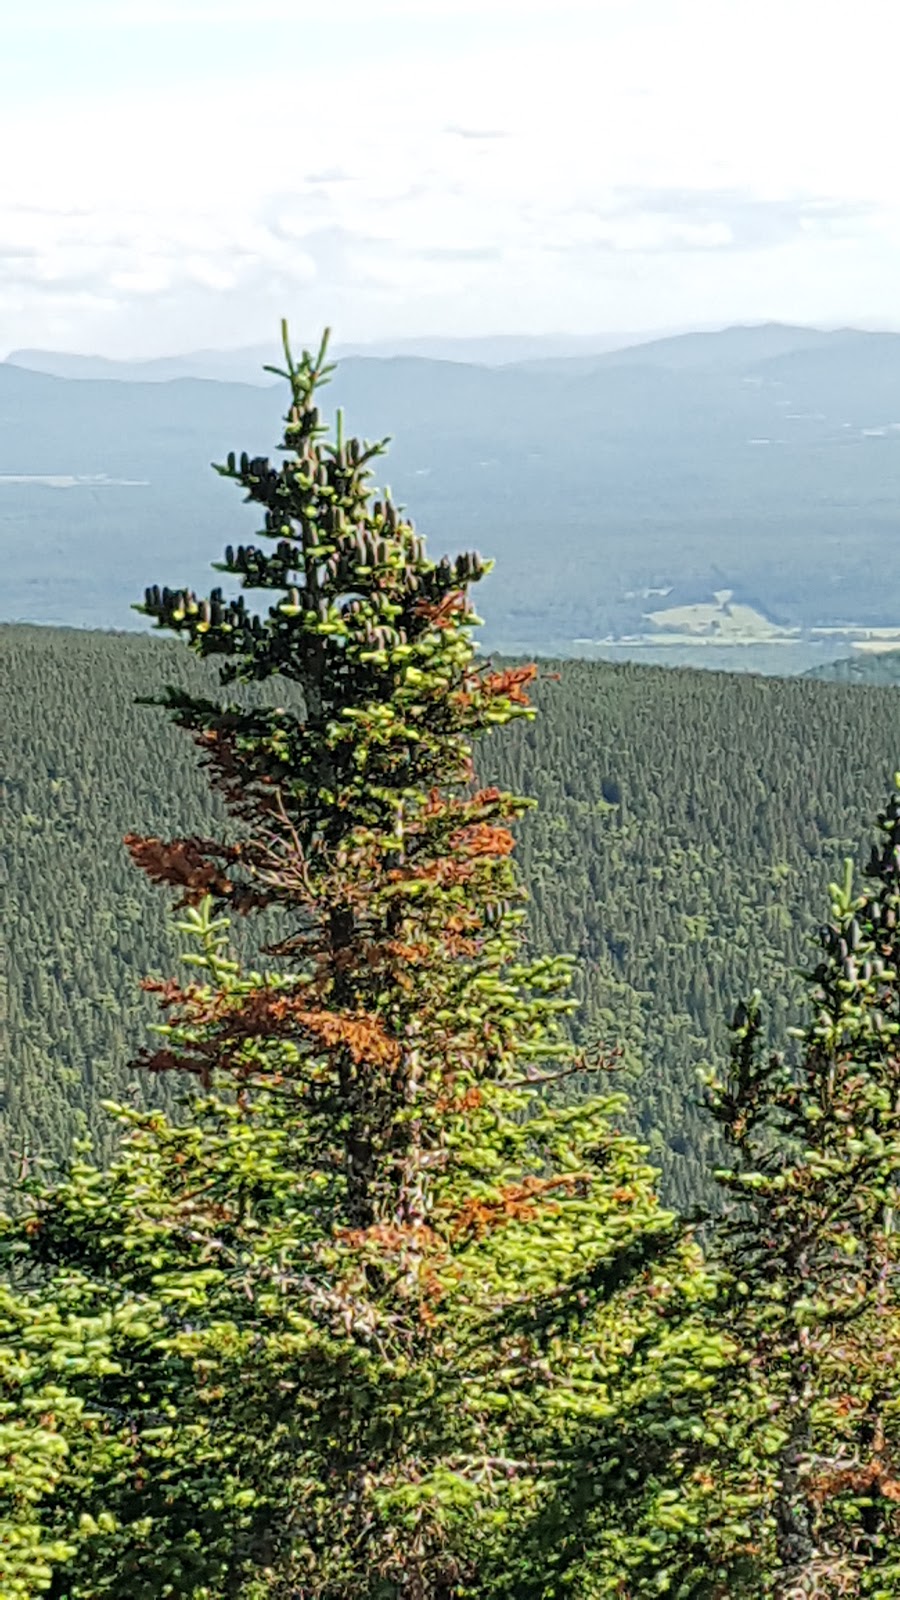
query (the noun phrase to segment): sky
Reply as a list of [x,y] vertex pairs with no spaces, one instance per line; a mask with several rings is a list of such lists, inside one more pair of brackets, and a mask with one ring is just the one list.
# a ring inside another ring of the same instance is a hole
[[306,339],[328,322],[339,342],[438,334],[605,333],[771,320],[900,327],[900,114],[895,83],[900,16],[895,0],[346,0],[312,5],[303,0],[43,0],[40,6],[0,0],[0,355],[29,346],[133,358],[252,344],[276,335],[281,315]]

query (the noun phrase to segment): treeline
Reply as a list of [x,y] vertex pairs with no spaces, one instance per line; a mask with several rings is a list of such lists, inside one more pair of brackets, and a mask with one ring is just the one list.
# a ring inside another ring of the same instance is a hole
[[[749,980],[765,989],[773,1038],[780,1037],[795,1015],[798,967],[808,966],[825,886],[846,854],[859,855],[900,747],[900,698],[894,690],[601,663],[544,663],[533,693],[539,717],[482,744],[478,776],[536,798],[518,833],[517,856],[530,892],[529,939],[535,951],[573,953],[580,1008],[572,1026],[580,1038],[619,1046],[635,1122],[662,1169],[667,1196],[685,1206],[705,1191],[713,1129],[697,1106],[697,1067],[722,1058],[734,1002]],[[175,971],[178,951],[165,907],[133,870],[121,841],[126,831],[205,833],[223,820],[221,802],[182,755],[177,731],[134,700],[170,682],[198,691],[216,681],[210,665],[160,638],[6,625],[0,634],[7,697],[4,856],[9,913],[7,1029],[1,1123],[5,1178],[39,1155],[59,1158],[87,1133],[105,1158],[115,1137],[99,1106],[104,1096],[165,1103],[170,1090],[127,1069],[155,1013],[137,984],[144,973]],[[234,938],[245,955],[259,947],[238,918]]]
[[806,676],[822,681],[874,685],[900,685],[900,653],[893,648],[882,652],[855,654],[812,669]]

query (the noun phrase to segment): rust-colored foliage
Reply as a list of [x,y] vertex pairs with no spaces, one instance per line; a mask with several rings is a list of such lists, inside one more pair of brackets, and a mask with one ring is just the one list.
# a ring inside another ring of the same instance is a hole
[[435,1102],[435,1108],[438,1113],[456,1115],[477,1109],[483,1104],[483,1095],[481,1090],[473,1084],[461,1095],[456,1096],[450,1093],[439,1096]]
[[281,775],[280,764],[276,764],[271,772],[259,771],[255,762],[250,762],[237,751],[237,729],[221,725],[193,731],[193,739],[203,754],[202,766],[211,771],[211,785],[223,795],[230,809],[238,816],[251,819],[260,813],[278,812],[278,800],[265,794],[251,793],[252,784],[271,787],[277,784]]
[[880,1456],[876,1455],[865,1465],[850,1468],[838,1469],[818,1475],[811,1480],[810,1488],[811,1498],[821,1508],[827,1500],[835,1498],[847,1492],[862,1496],[873,1489],[885,1499],[900,1504],[900,1478],[895,1477],[889,1464]]
[[159,1007],[165,1010],[175,1005],[193,1005],[199,1002],[199,989],[195,984],[184,988],[174,979],[158,980],[150,978],[142,978],[139,987],[147,992],[159,994]]
[[514,704],[528,706],[531,702],[523,687],[536,678],[538,669],[534,663],[491,673],[472,673],[467,680],[470,688],[458,691],[454,698],[459,707],[468,708],[473,705],[476,695],[490,699],[504,697]]
[[473,819],[473,813],[501,807],[500,814],[504,814],[503,807],[508,807],[511,797],[506,795],[495,786],[489,786],[477,791],[468,798],[444,794],[441,790],[434,788],[430,791],[426,803],[422,809],[421,819],[431,821],[438,817],[448,818],[465,815]]
[[179,1053],[163,1047],[153,1053],[142,1048],[130,1065],[155,1074],[162,1074],[168,1072],[186,1072],[197,1077],[204,1088],[209,1088],[212,1081],[212,1069],[214,1064],[224,1067],[228,1065],[215,1046],[204,1047],[200,1044],[193,1044],[190,1053]]
[[468,863],[442,858],[412,870],[396,868],[390,870],[385,874],[387,882],[398,883],[405,881],[425,881],[440,886],[451,886],[467,881],[472,875],[472,865]]
[[[417,965],[428,960],[431,953],[429,945],[425,942],[407,943],[397,940],[389,940],[384,942],[381,949],[386,956],[395,962]],[[363,954],[370,967],[375,967],[380,949],[374,945],[365,947]]]
[[503,671],[487,675],[482,681],[482,691],[491,696],[504,696],[514,703],[527,706],[531,703],[524,689],[525,684],[533,681],[537,675],[537,665],[532,663],[521,667],[507,669]]
[[335,1013],[296,1010],[293,1020],[308,1029],[325,1048],[345,1047],[355,1063],[392,1066],[400,1060],[401,1051],[398,1042],[388,1036],[376,1018],[365,1014],[345,1016]]
[[472,807],[481,807],[496,804],[509,798],[496,786],[489,786],[476,792],[471,801]]
[[468,609],[465,590],[456,590],[448,593],[437,603],[424,600],[419,601],[415,608],[415,614],[439,630],[443,630],[449,626],[454,616],[463,613]]
[[155,883],[185,888],[186,893],[176,906],[198,905],[209,892],[225,896],[231,893],[232,885],[225,873],[206,857],[208,852],[233,857],[233,853],[215,842],[194,836],[166,843],[157,837],[128,833],[122,839],[134,862]]
[[375,1224],[365,1228],[342,1228],[336,1230],[335,1237],[354,1248],[365,1251],[373,1247],[380,1253],[399,1256],[409,1251],[420,1254],[428,1250],[443,1250],[443,1245],[435,1231],[425,1223],[416,1222],[405,1226],[397,1224]]
[[470,857],[482,855],[505,856],[511,853],[515,845],[515,840],[509,830],[484,823],[477,823],[458,830],[451,836],[450,847]]
[[[184,990],[176,981],[144,979],[140,987],[159,994],[161,1008],[183,1007],[182,1021],[197,1026],[216,1026],[216,1037],[208,1042],[210,1056],[216,1056],[226,1042],[254,1038],[284,1038],[304,1032],[311,1035],[316,1044],[327,1049],[345,1049],[356,1064],[395,1067],[401,1056],[400,1044],[386,1033],[378,1019],[365,1013],[344,1014],[323,1009],[310,1009],[305,994],[286,994],[270,988],[255,990],[236,1005],[221,990],[206,999],[194,985]],[[141,1056],[141,1065],[155,1072],[180,1068],[195,1071],[201,1069],[169,1051],[161,1049],[152,1056]],[[202,1052],[204,1046],[199,1040],[192,1048]]]
[[[569,1174],[543,1180],[534,1176],[527,1178],[521,1183],[504,1186],[494,1198],[475,1196],[466,1201],[455,1218],[452,1232],[454,1237],[467,1233],[480,1237],[490,1229],[512,1221],[531,1221],[538,1215],[538,1202],[555,1193],[570,1195],[588,1180],[585,1175]],[[555,1208],[555,1203],[551,1200],[549,1206]]]
[[[841,1467],[835,1464],[830,1470],[819,1473],[810,1479],[810,1498],[820,1508],[829,1500],[848,1492],[855,1495],[863,1495],[873,1490],[885,1499],[900,1504],[900,1479],[896,1475],[886,1441],[883,1421],[879,1421],[875,1429],[871,1456],[868,1462]],[[853,1408],[854,1403],[850,1395],[839,1397],[836,1409],[846,1416]]]

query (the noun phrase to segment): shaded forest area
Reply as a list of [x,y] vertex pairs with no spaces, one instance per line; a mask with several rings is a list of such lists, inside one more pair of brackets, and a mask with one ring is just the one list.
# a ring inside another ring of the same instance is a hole
[[[482,747],[480,777],[535,797],[538,807],[519,829],[518,858],[532,898],[530,939],[534,950],[574,952],[582,1009],[575,1025],[581,1037],[623,1047],[623,1068],[637,1123],[663,1173],[667,1199],[684,1206],[701,1197],[715,1133],[698,1108],[697,1070],[726,1052],[727,1024],[738,996],[757,984],[771,1000],[768,1024],[779,1038],[794,1019],[795,969],[813,958],[809,936],[845,854],[861,856],[900,747],[900,701],[896,689],[600,663],[546,663],[534,696],[540,716]],[[180,945],[162,897],[134,869],[120,840],[128,830],[162,835],[208,832],[224,820],[199,770],[184,760],[184,736],[134,701],[170,682],[197,690],[216,681],[215,673],[176,643],[135,635],[3,625],[0,640],[8,700],[3,867],[9,926],[0,1137],[6,1178],[41,1156],[57,1157],[88,1133],[104,1160],[113,1129],[99,1108],[104,1097],[165,1102],[169,1089],[127,1068],[157,1013],[138,985],[142,975],[175,972]],[[258,966],[259,921],[252,930],[236,925],[235,946]]]

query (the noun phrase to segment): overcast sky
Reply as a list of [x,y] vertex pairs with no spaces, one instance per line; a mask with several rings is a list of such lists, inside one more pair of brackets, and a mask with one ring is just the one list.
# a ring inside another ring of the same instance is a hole
[[135,357],[273,338],[283,313],[303,338],[330,322],[339,341],[428,333],[605,332],[770,319],[900,326],[900,109],[896,81],[900,23],[897,0],[418,0],[179,0],[0,0],[0,355],[26,345]]

